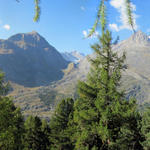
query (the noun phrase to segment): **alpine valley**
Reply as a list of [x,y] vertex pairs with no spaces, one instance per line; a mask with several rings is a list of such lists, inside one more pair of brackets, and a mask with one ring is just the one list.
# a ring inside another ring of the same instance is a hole
[[[11,89],[8,95],[13,97],[15,105],[20,107],[24,115],[37,115],[43,118],[48,118],[52,113],[55,107],[59,100],[66,97],[77,97],[77,86],[78,80],[85,80],[90,67],[88,60],[89,57],[94,57],[94,53],[90,55],[86,56],[75,51],[72,52],[60,53],[44,39],[41,35],[34,31],[30,33],[20,33],[12,36],[6,40],[0,40],[0,68],[4,71],[6,75],[6,80],[10,81]],[[127,98],[134,97],[136,98],[141,109],[146,105],[150,105],[150,41],[149,36],[145,34],[141,31],[138,31],[130,37],[130,38],[112,46],[112,49],[120,55],[124,52],[126,52],[126,60],[125,64],[127,68],[123,73],[122,81],[119,90],[124,90]]]

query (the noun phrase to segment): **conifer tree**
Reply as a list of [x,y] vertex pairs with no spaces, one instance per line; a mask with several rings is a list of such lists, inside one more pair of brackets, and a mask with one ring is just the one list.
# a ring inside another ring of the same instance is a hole
[[5,75],[0,69],[0,97],[2,97],[6,95],[8,93],[9,89],[9,83],[7,82],[5,82],[5,77],[4,79]]
[[24,122],[23,117],[21,113],[19,108],[16,108],[11,99],[12,98],[6,97],[6,93],[7,94],[9,89],[9,85],[4,79],[4,74],[1,70],[0,72],[0,149],[3,150],[13,150],[11,149],[17,150],[21,150],[23,147],[22,141],[23,135],[22,137],[24,130]]
[[24,142],[24,150],[30,150],[28,149],[35,150],[47,150],[48,147],[47,142],[47,140],[45,143],[45,136],[43,131],[42,130],[42,123],[39,117],[35,116],[37,117],[29,116],[25,122],[25,127]]
[[42,120],[42,124],[41,128],[43,135],[43,142],[45,145],[45,150],[50,150],[50,145],[52,144],[49,138],[50,136],[51,131],[48,123],[46,120]]
[[50,140],[52,143],[51,149],[54,150],[72,150],[73,148],[73,143],[71,141],[71,136],[72,132],[71,127],[70,120],[72,120],[73,110],[74,103],[73,99],[67,98],[69,99],[63,99],[57,106],[55,112],[50,121],[50,127],[51,131]]
[[143,135],[144,140],[142,144],[144,148],[144,150],[149,150],[150,148],[150,108],[146,108],[146,109],[142,117],[142,126],[141,131]]
[[[120,58],[112,49],[112,40],[110,31],[107,30],[106,13],[105,0],[103,0],[100,6],[100,12],[101,16],[98,21],[101,26],[101,33],[102,35],[98,37],[98,43],[92,45],[92,49],[94,50],[95,54],[95,58],[90,59],[91,65],[91,71],[89,74],[86,82],[79,82],[78,86],[80,99],[77,100],[75,104],[74,120],[77,125],[77,132],[74,136],[76,137],[76,145],[75,149],[86,149],[90,150],[109,149],[115,150],[113,149],[141,149],[140,139],[140,135],[138,127],[138,118],[140,121],[140,115],[136,111],[136,103],[134,102],[125,100],[124,93],[118,91],[118,87],[120,86],[121,72],[124,68],[125,53]],[[130,140],[128,140],[128,134],[126,133],[130,133]]]
[[[133,150],[142,150],[143,148],[141,144],[141,143],[143,140],[141,132],[141,116],[137,111],[137,105],[135,100],[133,99],[128,100],[130,101],[124,100],[123,100],[120,102],[115,103],[112,105],[109,114],[106,114],[105,117],[108,126],[104,126],[104,124],[101,124],[102,130],[105,128],[106,130],[107,136],[103,135],[109,139],[106,140],[106,144],[109,149],[117,149],[122,150],[126,149]],[[105,134],[105,132],[102,133]]]
[[0,149],[3,150],[22,150],[23,146],[22,141],[23,136],[22,136],[24,132],[24,127],[23,125],[24,123],[22,115],[19,109],[15,107],[12,101],[9,97],[1,97],[0,100]]

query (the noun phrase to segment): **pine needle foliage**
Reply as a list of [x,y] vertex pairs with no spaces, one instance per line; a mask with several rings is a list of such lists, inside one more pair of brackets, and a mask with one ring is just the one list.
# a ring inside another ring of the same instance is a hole
[[26,120],[24,126],[25,124],[25,131],[23,143],[24,143],[24,150],[30,150],[28,149],[35,150],[45,150],[49,149],[49,143],[47,134],[45,134],[42,124],[42,123],[39,117],[35,116],[37,117],[29,116]]
[[92,28],[91,29],[89,34],[88,37],[92,36],[95,32],[98,26],[101,25],[101,26],[103,30],[101,31],[104,31],[106,26],[106,14],[105,9],[106,11],[105,1],[108,1],[106,0],[100,0],[99,8],[98,8],[96,20]]
[[125,0],[126,7],[126,11],[128,18],[128,23],[131,27],[134,32],[135,32],[134,25],[133,17],[131,4],[131,0]]
[[0,96],[5,96],[8,92],[10,87],[8,82],[5,82],[4,76],[6,75],[0,70]]
[[20,109],[15,107],[12,101],[9,97],[0,97],[0,149],[3,150],[22,150],[23,148],[23,144],[22,142],[24,130],[24,122],[23,117],[20,111]]
[[[38,22],[40,19],[41,10],[40,5],[40,1],[42,0],[34,0],[35,6],[35,13],[33,19],[34,22]],[[15,0],[18,2],[20,2],[20,0]]]
[[[92,36],[96,31],[99,26],[101,26],[102,30],[102,32],[105,30],[106,26],[106,2],[108,2],[111,0],[100,0],[100,5],[99,3],[97,14],[96,19],[92,28],[91,29],[89,34],[88,37]],[[128,18],[128,23],[131,27],[134,32],[135,32],[134,26],[134,22],[132,9],[131,0],[123,0],[125,1],[126,9],[126,14]]]
[[55,112],[50,121],[50,130],[51,128],[50,141],[52,142],[51,146],[51,150],[71,150],[73,149],[73,145],[71,141],[71,136],[72,132],[71,127],[72,129],[70,120],[72,120],[73,110],[74,103],[73,99],[69,98],[65,99],[63,99],[57,106]]
[[150,148],[150,108],[147,108],[144,113],[142,117],[142,126],[141,130],[144,138],[145,139],[142,144],[143,144],[144,150],[149,150]]
[[34,0],[35,4],[35,17],[34,15],[33,21],[35,22],[39,21],[40,17],[41,10],[40,7],[40,0]]

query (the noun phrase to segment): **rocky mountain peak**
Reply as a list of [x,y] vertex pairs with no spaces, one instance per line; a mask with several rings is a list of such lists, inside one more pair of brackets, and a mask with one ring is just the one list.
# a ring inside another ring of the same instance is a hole
[[33,32],[25,33],[19,33],[10,37],[9,39],[8,37],[8,41],[15,42],[13,43],[18,43],[19,45],[19,46],[23,44],[24,46],[24,44],[29,45],[37,45],[41,47],[42,44],[42,47],[47,47],[49,45],[47,41],[37,32],[35,31],[31,31]]
[[37,35],[38,34],[39,35],[37,31],[34,30],[28,33],[29,34],[33,34]]
[[19,33],[14,35],[7,39],[13,41],[18,41],[25,40],[25,38],[31,37],[35,39],[39,39],[43,36],[39,36],[41,35],[35,31],[31,31],[33,32],[25,33]]
[[28,87],[40,86],[49,84],[51,82],[58,80],[62,78],[64,73],[61,71],[67,67],[68,63],[55,48],[48,43],[41,35],[34,31],[33,31],[29,33],[20,33],[12,36],[6,40],[0,40],[0,67],[6,74],[6,78],[11,81],[18,84]]
[[149,42],[150,40],[149,41],[149,36],[144,33],[140,30],[136,32],[128,39],[132,41],[132,42],[141,43],[139,44],[143,43],[144,44]]
[[26,33],[26,36],[30,36],[38,41],[41,41],[39,40],[44,39],[38,32],[34,31],[28,33]]

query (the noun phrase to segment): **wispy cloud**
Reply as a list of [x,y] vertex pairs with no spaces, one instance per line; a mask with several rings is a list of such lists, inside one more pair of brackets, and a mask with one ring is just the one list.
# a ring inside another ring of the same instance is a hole
[[2,27],[5,28],[3,29],[10,30],[11,26],[10,28],[10,25],[6,24]]
[[88,35],[88,34],[86,30],[83,30],[82,33],[85,39]]
[[[124,29],[132,30],[132,29],[128,23],[128,17],[126,11],[126,9],[125,0],[111,0],[110,2],[111,6],[112,6],[117,9],[117,10],[120,14],[120,17],[119,22],[120,20],[121,24],[119,27],[118,25],[113,23],[114,24],[110,24],[110,29],[111,27],[115,30],[118,31]],[[135,31],[138,27],[138,26],[136,22],[136,20],[138,17],[139,16],[135,13],[136,9],[136,4],[135,6],[132,2],[131,5],[131,7],[133,12],[132,16],[133,14],[133,20]]]
[[[82,33],[84,37],[84,38],[88,38],[88,36],[91,30],[92,29],[87,29],[89,30],[83,30]],[[94,39],[92,38],[96,38],[99,34],[96,30],[95,33],[91,36],[89,38]]]
[[109,24],[110,29],[117,32],[119,31],[119,28],[117,24]]
[[79,8],[83,11],[85,11],[86,10],[84,6],[82,6]]

